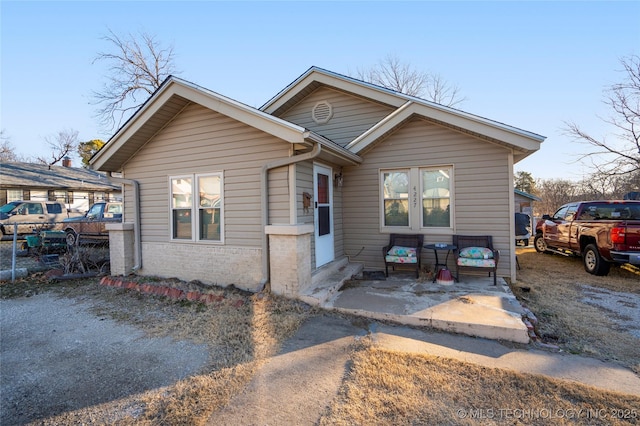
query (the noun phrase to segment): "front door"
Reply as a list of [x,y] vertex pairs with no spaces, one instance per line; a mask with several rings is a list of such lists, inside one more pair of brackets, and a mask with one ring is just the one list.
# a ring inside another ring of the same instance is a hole
[[333,214],[333,208],[332,204],[333,196],[332,189],[331,169],[322,166],[314,165],[314,215],[315,237],[315,251],[316,267],[319,267],[334,260]]

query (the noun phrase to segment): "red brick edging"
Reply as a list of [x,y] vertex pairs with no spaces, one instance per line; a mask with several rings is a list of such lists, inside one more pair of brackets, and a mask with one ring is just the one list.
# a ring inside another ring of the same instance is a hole
[[[158,286],[146,283],[139,283],[105,276],[100,280],[100,284],[102,285],[131,290],[147,294],[167,297],[174,300],[185,300],[193,302],[198,302],[206,304],[219,303],[224,301],[225,297],[221,295],[210,294],[202,293],[198,291],[185,291],[177,288],[164,286]],[[241,299],[231,300],[227,302],[237,308],[243,306],[245,302]]]

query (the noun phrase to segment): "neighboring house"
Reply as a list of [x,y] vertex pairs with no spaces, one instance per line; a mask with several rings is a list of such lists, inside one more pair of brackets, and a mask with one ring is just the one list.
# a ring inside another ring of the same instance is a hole
[[536,201],[542,201],[539,197],[517,189],[514,189],[514,207],[516,213],[524,213],[533,218],[534,212],[533,203]]
[[534,215],[534,209],[533,202],[542,200],[539,197],[517,189],[514,189],[514,210],[516,214],[515,218],[516,222],[516,236],[526,235],[527,233],[522,231],[522,227],[517,225],[520,217],[520,220],[524,226],[524,217],[517,215],[520,213],[527,215],[529,231],[527,232],[531,235],[535,235],[535,231],[537,220]]
[[[471,114],[399,93],[318,68],[311,68],[258,110],[178,78],[170,77],[91,160],[92,167],[101,171],[122,173],[125,192],[125,220],[121,226],[112,226],[112,274],[138,273],[235,286],[256,291],[269,281],[273,291],[294,296],[313,285],[322,272],[347,261],[363,263],[366,269],[384,269],[381,248],[388,243],[390,233],[425,234],[425,243],[450,242],[453,234],[493,235],[495,247],[502,252],[498,275],[515,278],[513,165],[538,150],[545,137]],[[136,254],[114,259],[114,252],[132,252]],[[434,255],[425,250],[423,263]]]
[[22,200],[47,201],[60,201],[65,203],[69,209],[75,209],[79,211],[86,211],[95,202],[105,200],[121,200],[121,187],[109,181],[104,173],[100,173],[86,168],[72,168],[69,160],[63,160],[63,166],[49,166],[44,164],[15,162],[0,162],[0,206],[12,201]]

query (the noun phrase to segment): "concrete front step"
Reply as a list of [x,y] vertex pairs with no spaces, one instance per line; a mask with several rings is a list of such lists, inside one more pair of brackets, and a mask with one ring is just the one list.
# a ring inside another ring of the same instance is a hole
[[324,306],[328,301],[334,297],[343,285],[345,281],[360,273],[363,269],[363,265],[359,263],[349,263],[347,258],[342,258],[315,271],[312,277],[312,286],[301,293],[299,298],[303,301],[313,306]]

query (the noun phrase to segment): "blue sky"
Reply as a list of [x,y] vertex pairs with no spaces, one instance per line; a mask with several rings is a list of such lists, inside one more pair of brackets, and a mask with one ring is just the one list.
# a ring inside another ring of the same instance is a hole
[[98,52],[111,48],[101,37],[110,29],[121,36],[142,31],[155,35],[164,45],[173,44],[180,77],[257,108],[313,65],[345,74],[368,68],[390,53],[420,70],[436,73],[457,86],[467,99],[459,109],[546,136],[541,150],[515,166],[515,171],[528,171],[536,178],[562,178],[579,179],[593,170],[570,162],[589,148],[563,135],[564,121],[574,121],[596,136],[612,133],[597,117],[608,115],[609,109],[602,103],[604,87],[623,80],[619,58],[640,52],[640,2],[457,2],[225,2],[205,1],[193,2],[151,1],[129,2],[0,1],[1,68],[1,126],[19,153],[26,155],[48,154],[45,138],[67,128],[79,131],[80,140],[111,137],[100,130],[90,94],[103,84],[106,64],[92,62]]

